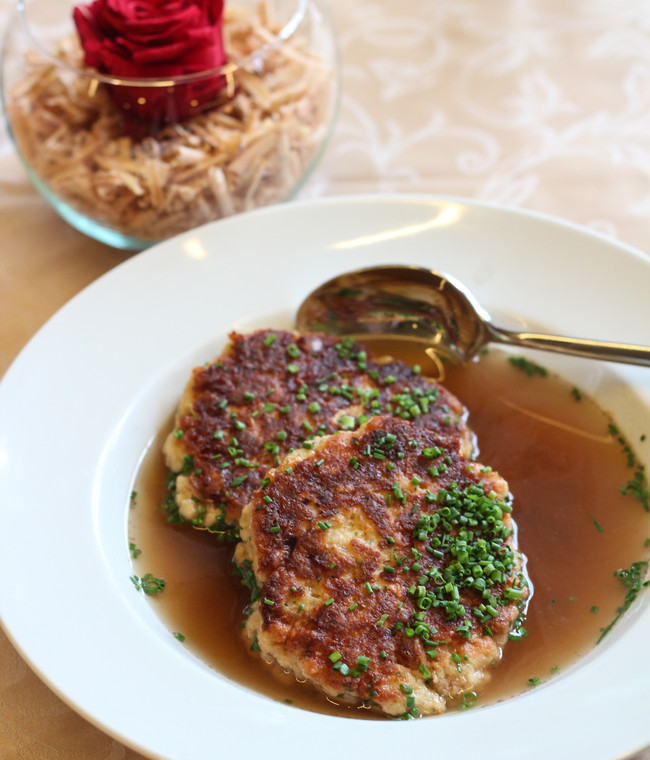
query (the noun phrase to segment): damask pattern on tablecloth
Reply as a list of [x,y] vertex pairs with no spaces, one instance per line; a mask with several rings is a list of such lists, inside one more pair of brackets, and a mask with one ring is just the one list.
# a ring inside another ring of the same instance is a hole
[[325,160],[303,192],[305,196],[358,191],[421,192],[468,197],[501,204],[524,207],[564,217],[643,248],[650,246],[650,16],[645,2],[618,3],[612,0],[574,2],[441,0],[415,0],[407,4],[389,0],[357,0],[353,5],[334,0],[332,6],[340,30],[343,90],[338,122]]

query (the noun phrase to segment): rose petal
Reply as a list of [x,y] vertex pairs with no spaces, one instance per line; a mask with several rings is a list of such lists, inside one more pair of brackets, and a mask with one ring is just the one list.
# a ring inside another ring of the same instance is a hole
[[202,22],[201,15],[195,7],[189,7],[169,16],[161,15],[138,18],[122,15],[109,8],[105,8],[101,16],[102,22],[106,27],[112,29],[114,34],[129,37],[132,32],[137,35],[144,34],[155,36],[160,34],[171,35],[180,34],[185,29],[194,27]]
[[[226,59],[223,46],[221,23],[223,0],[94,0],[90,5],[74,8],[74,20],[83,46],[86,65],[118,78],[170,78],[185,74],[212,70],[224,64]],[[147,120],[152,131],[163,124],[186,118],[217,98],[219,91],[225,84],[223,77],[213,76],[172,88],[110,86],[111,95],[115,103],[129,118]]]

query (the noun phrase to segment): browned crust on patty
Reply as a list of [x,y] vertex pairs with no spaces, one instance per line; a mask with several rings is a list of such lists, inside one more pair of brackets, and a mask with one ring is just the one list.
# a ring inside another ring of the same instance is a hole
[[[461,455],[458,437],[445,436],[393,417],[377,416],[354,432],[339,433],[317,441],[312,451],[293,454],[269,474],[242,515],[242,538],[235,555],[245,581],[252,587],[254,602],[245,633],[255,648],[301,678],[307,678],[332,698],[367,702],[392,715],[441,712],[449,701],[481,686],[520,614],[527,593],[521,558],[515,549],[507,483],[497,474]],[[433,603],[420,601],[430,595]]]
[[359,344],[350,340],[315,334],[302,335],[282,330],[263,330],[247,334],[231,333],[229,346],[215,362],[194,369],[174,420],[174,430],[165,441],[164,452],[168,468],[177,474],[175,500],[183,518],[205,528],[238,523],[241,512],[269,468],[274,466],[290,451],[308,445],[312,438],[331,433],[343,427],[357,427],[364,419],[383,412],[414,420],[415,424],[442,431],[461,439],[468,454],[472,445],[466,422],[466,411],[457,398],[440,385],[420,375],[401,361],[377,361]]

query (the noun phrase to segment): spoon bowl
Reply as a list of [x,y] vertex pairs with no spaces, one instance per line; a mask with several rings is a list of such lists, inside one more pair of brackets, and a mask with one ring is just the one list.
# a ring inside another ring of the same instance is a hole
[[461,363],[473,359],[491,342],[544,350],[558,353],[646,366],[650,366],[650,347],[523,331],[513,331],[495,325],[489,314],[462,284],[447,274],[415,266],[392,265],[359,269],[334,277],[310,293],[298,309],[296,323],[300,331],[352,336],[356,338],[401,339],[424,344],[427,354],[435,360]]

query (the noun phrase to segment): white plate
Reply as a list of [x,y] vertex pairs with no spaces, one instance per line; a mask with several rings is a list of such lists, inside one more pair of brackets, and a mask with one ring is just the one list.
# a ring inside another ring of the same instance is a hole
[[[530,759],[583,757],[610,760],[650,743],[650,601],[647,594],[593,653],[568,672],[521,696],[498,705],[417,721],[359,721],[304,712],[266,698],[224,678],[187,652],[165,629],[145,597],[133,589],[127,538],[127,504],[140,457],[176,403],[190,368],[217,353],[231,328],[289,326],[297,305],[311,289],[335,274],[362,265],[402,262],[442,269],[465,282],[487,309],[515,316],[518,323],[588,337],[650,344],[650,261],[639,253],[569,225],[543,217],[476,204],[425,197],[354,197],[279,206],[218,222],[155,247],[111,271],[72,300],[29,343],[4,378],[0,390],[0,611],[8,635],[38,674],[78,711],[118,739],[152,757],[199,760],[232,754],[242,760],[279,753],[288,760],[327,758],[353,744],[365,757],[384,758],[433,752],[439,758],[470,747],[485,760],[501,758],[505,747]],[[590,392],[614,415],[631,441],[650,430],[650,370],[546,356],[543,360]]]

